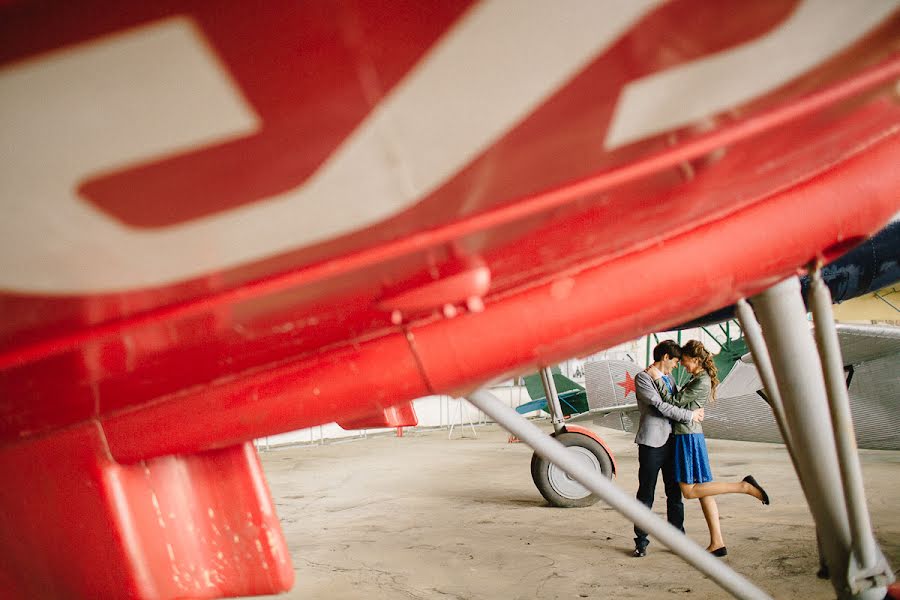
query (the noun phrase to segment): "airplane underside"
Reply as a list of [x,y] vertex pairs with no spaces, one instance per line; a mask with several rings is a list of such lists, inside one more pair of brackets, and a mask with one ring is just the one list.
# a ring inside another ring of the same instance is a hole
[[[0,476],[0,588],[11,598],[216,598],[289,590],[295,575],[252,439],[335,421],[352,428],[415,424],[411,400],[430,394],[463,395],[730,591],[744,598],[765,594],[631,504],[606,479],[567,463],[568,454],[506,415],[478,387],[696,318],[751,297],[769,349],[754,341],[757,362],[770,355],[773,406],[823,538],[822,551],[840,598],[882,597],[893,575],[872,540],[841,395],[835,385],[828,315],[818,314],[821,355],[799,329],[807,321],[792,277],[867,240],[900,211],[899,3],[874,0],[866,9],[818,0],[762,3],[642,0],[611,12],[604,3],[585,3],[570,13],[551,5],[460,2],[368,4],[271,2],[261,7],[203,1],[136,3],[87,0],[69,3],[13,2],[0,6],[0,198],[6,215],[0,227]],[[802,379],[787,361],[805,361]]]

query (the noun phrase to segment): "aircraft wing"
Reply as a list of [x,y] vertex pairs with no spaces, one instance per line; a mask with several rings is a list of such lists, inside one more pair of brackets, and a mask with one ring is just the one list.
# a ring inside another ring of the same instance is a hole
[[882,325],[838,324],[836,326],[840,346],[845,365],[854,365],[892,355],[900,355],[900,328]]
[[[838,340],[845,368],[886,357],[900,354],[900,327],[881,325],[874,325],[843,323],[837,323],[835,327],[838,335]],[[748,353],[741,357],[740,362],[753,365],[753,356]],[[761,382],[756,389],[762,389]]]
[[410,400],[431,393],[453,394],[692,319],[764,289],[815,259],[831,260],[881,228],[900,208],[898,3],[773,2],[769,3],[633,2],[611,11],[606,3],[586,3],[576,12],[538,3],[300,3],[278,0],[259,6],[201,1],[136,3],[88,0],[67,3],[13,2],[0,6],[0,203],[0,472],[11,485],[0,491],[0,586],[21,597],[210,597],[273,592],[289,587],[294,574],[250,439],[337,420],[352,425],[411,421]]
[[[877,325],[840,324],[836,325],[841,353],[844,360],[850,403],[858,446],[862,448],[896,450],[900,449],[896,434],[900,421],[897,411],[897,398],[900,393],[900,328]],[[781,443],[782,439],[771,410],[757,392],[764,388],[751,355],[747,354],[737,361],[719,387],[719,400],[704,421],[704,431],[709,437],[718,438]]]

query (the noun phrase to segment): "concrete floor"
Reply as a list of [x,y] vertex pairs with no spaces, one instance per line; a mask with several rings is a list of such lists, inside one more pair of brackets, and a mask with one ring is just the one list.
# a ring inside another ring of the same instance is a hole
[[[446,430],[407,431],[405,437],[383,436],[324,445],[282,448],[262,453],[262,459],[293,560],[297,580],[291,593],[272,598],[345,599],[706,598],[727,597],[723,591],[658,543],[652,542],[647,558],[631,559],[632,525],[603,503],[584,509],[550,509],[532,484],[529,472],[530,450],[522,444],[507,444],[507,434],[495,425],[477,427],[477,438],[447,440]],[[834,598],[830,583],[816,579],[817,560],[813,523],[783,445],[712,440],[708,444],[715,478],[734,481],[751,472],[768,491],[773,505],[765,507],[747,495],[719,496],[719,508],[729,554],[724,560],[776,598]],[[900,567],[900,452],[861,451],[867,493],[876,537],[893,568]],[[617,483],[633,497],[637,486],[637,457],[632,434],[598,427],[617,457],[619,472]],[[708,535],[697,500],[686,501],[686,527],[689,537],[705,547]],[[660,481],[654,510],[664,513],[665,501]]]

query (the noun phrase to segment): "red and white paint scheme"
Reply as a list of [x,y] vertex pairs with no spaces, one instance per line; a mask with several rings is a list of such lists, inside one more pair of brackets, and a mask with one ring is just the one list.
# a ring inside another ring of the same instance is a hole
[[506,377],[691,319],[765,289],[817,257],[831,258],[876,231],[900,210],[900,104],[898,100],[900,17],[898,1],[834,2],[829,0],[566,2],[214,2],[203,0],[139,2],[13,0],[0,4],[0,310],[0,587],[11,598],[205,598],[278,592],[291,586],[294,573],[251,439],[333,421],[352,427],[414,425],[411,399],[434,393],[462,394],[491,379]]

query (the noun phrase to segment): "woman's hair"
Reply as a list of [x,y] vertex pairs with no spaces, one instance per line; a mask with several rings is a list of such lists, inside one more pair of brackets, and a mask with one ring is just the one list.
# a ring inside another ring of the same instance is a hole
[[716,401],[716,389],[719,383],[717,375],[717,368],[713,360],[713,356],[703,345],[699,340],[690,340],[681,347],[682,356],[685,356],[698,359],[702,368],[704,369],[711,379],[711,400]]

